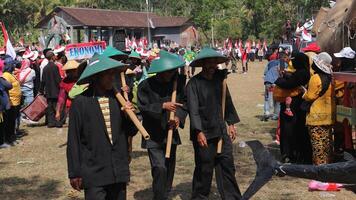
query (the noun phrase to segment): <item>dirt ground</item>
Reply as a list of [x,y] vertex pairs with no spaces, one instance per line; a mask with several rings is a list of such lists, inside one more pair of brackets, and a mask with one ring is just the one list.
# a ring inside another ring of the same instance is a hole
[[[28,200],[65,199],[83,199],[83,194],[72,190],[67,179],[66,146],[67,129],[48,129],[44,127],[23,127],[28,134],[23,138],[17,146],[7,149],[0,149],[0,200],[24,199]],[[246,190],[255,174],[255,164],[250,149],[241,145],[245,141],[257,139],[264,143],[278,158],[279,148],[273,143],[276,124],[276,121],[261,122],[260,117],[263,112],[263,83],[262,79],[263,69],[266,63],[255,62],[250,64],[250,70],[248,74],[231,74],[228,81],[228,85],[242,122],[237,125],[239,135],[234,147],[234,155],[237,172],[236,178],[242,192]],[[318,199],[332,199],[345,200],[356,199],[356,195],[349,191],[343,190],[339,192],[309,192],[307,188],[308,181],[294,178],[274,178],[255,195],[252,199],[261,200],[271,199],[275,200]],[[178,146],[176,170],[173,190],[170,198],[186,200],[190,199],[192,177],[194,166],[193,148],[189,138],[189,119],[184,130],[180,131],[183,145]],[[148,200],[152,198],[151,178],[149,161],[146,151],[140,148],[141,137],[134,137],[133,159],[131,166],[131,181],[128,187],[128,199]],[[209,199],[220,199],[214,183]]]

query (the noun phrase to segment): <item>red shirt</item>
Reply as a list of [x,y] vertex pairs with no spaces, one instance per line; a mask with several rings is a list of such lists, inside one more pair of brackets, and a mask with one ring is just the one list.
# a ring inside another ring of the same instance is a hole
[[273,53],[269,58],[269,61],[277,60],[278,58],[278,54],[277,53]]

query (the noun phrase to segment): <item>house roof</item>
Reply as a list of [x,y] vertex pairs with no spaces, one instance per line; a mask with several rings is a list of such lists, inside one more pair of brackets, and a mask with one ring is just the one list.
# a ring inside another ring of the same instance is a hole
[[133,27],[131,28],[147,27],[148,23],[147,20],[147,16],[151,19],[154,27],[177,27],[183,25],[189,21],[189,19],[185,17],[170,17],[160,16],[153,13],[129,11],[114,10],[102,9],[82,8],[62,7],[57,7],[48,15],[37,24],[36,27],[43,27],[50,19],[53,12],[58,12],[62,11],[68,15],[76,21],[76,24],[70,24],[68,25],[99,27]]

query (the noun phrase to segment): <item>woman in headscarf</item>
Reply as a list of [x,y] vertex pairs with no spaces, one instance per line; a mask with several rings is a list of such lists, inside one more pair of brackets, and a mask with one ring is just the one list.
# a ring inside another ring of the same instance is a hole
[[[331,66],[332,58],[328,53],[322,52],[313,58],[312,68],[314,72],[309,82],[308,87],[303,96],[303,98],[309,105],[309,109],[306,120],[312,145],[312,159],[314,165],[330,164],[332,161],[332,126],[334,123],[333,113],[334,103],[332,95],[333,95],[333,91],[331,83],[332,79],[332,64]],[[312,180],[309,184],[309,189],[313,190],[320,188],[318,187],[324,183]],[[329,185],[329,183],[325,183],[323,184]]]
[[[285,114],[286,106],[285,102],[281,102],[280,123],[280,129],[281,134],[280,139],[280,148],[282,156],[283,162],[311,163],[311,146],[307,128],[305,124],[306,118],[306,111],[302,110],[301,105],[303,101],[301,92],[297,95],[292,97],[292,101],[290,107],[291,111],[293,112],[293,116],[289,116]],[[305,54],[301,53],[292,53],[292,64],[296,71],[292,75],[288,76],[283,76],[277,79],[275,83],[277,86],[285,90],[289,90],[299,88],[306,85],[310,79],[309,64],[309,59]]]
[[331,66],[332,59],[330,55],[326,52],[322,52],[313,58],[313,62],[312,67],[314,71],[314,74],[309,81],[308,88],[302,98],[310,104],[310,108],[307,115],[306,122],[308,126],[312,146],[313,154],[313,164],[317,165],[324,164],[329,164],[331,160],[332,147],[332,143],[331,126],[334,122],[332,114],[333,107],[332,92],[331,82],[332,78],[331,73],[332,73]]

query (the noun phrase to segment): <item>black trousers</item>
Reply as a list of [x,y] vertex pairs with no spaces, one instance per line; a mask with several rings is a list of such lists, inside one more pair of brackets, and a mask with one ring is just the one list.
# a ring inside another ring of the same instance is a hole
[[4,122],[5,138],[5,142],[10,143],[14,142],[16,140],[15,129],[16,124],[16,120],[18,116],[20,108],[20,106],[10,106],[12,107],[8,110],[4,112]]
[[126,200],[126,183],[117,183],[113,184],[104,186],[94,187],[84,189],[85,200]]
[[62,122],[57,121],[55,117],[56,112],[56,108],[58,99],[51,98],[47,98],[47,102],[48,106],[46,110],[46,119],[47,127],[57,127],[62,125]]
[[154,196],[153,200],[164,200],[168,199],[168,195],[172,188],[172,187],[174,176],[176,161],[176,145],[172,145],[171,150],[171,154],[169,159],[165,159],[165,144],[163,147],[159,148],[149,148],[148,151],[151,167],[151,172],[153,179],[152,185]]
[[235,178],[235,170],[234,161],[232,153],[232,143],[230,139],[227,134],[224,134],[223,139],[223,146],[222,153],[218,155],[217,152],[217,145],[219,138],[212,139],[208,140],[208,148],[201,148],[195,140],[193,143],[195,154],[195,169],[193,179],[193,183],[192,200],[207,200],[210,192],[212,181],[214,169],[215,169],[215,173],[218,190],[222,200],[232,200],[241,199],[241,193]]

